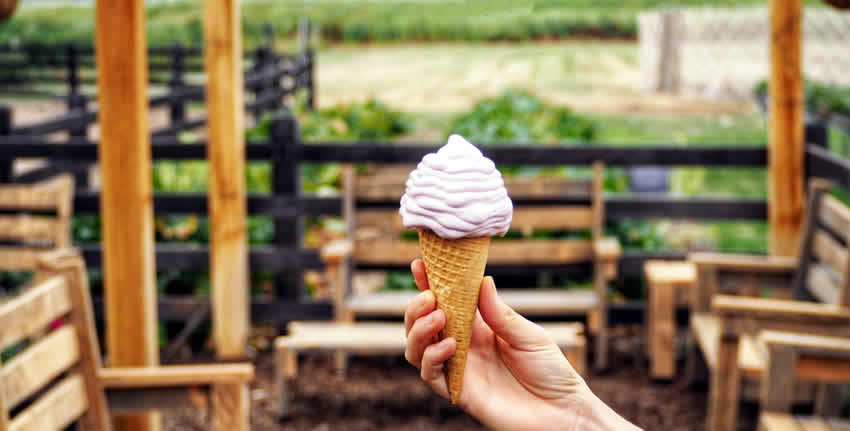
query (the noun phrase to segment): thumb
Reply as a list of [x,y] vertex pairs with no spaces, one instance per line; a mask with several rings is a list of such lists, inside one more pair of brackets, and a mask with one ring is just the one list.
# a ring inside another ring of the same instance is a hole
[[519,349],[532,349],[549,345],[553,343],[544,329],[526,319],[504,303],[497,293],[494,280],[490,275],[482,280],[479,296],[479,311],[484,321],[496,335],[513,347]]

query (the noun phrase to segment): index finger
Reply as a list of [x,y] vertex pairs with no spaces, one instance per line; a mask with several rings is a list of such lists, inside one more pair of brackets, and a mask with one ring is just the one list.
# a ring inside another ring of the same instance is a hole
[[421,258],[417,258],[412,261],[411,266],[411,270],[413,275],[415,279],[416,284],[419,290],[424,291],[429,290],[429,285],[425,265]]

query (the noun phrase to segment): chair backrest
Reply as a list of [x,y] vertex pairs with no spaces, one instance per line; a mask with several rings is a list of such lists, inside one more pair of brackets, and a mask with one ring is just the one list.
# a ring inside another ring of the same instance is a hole
[[107,431],[110,426],[105,396],[96,376],[100,365],[100,352],[94,327],[85,269],[81,258],[73,251],[59,250],[40,257],[37,281],[18,296],[0,305],[0,351],[16,345],[24,345],[24,349],[5,363],[0,363],[0,431],[59,431],[79,420],[86,430]]
[[814,179],[810,181],[807,208],[800,248],[800,264],[793,283],[793,299],[820,302],[845,306],[850,305],[850,282],[848,245],[850,245],[850,209],[829,193],[832,184],[822,179]]
[[[594,258],[592,239],[602,238],[604,234],[603,163],[598,162],[594,164],[591,178],[505,178],[506,188],[514,203],[512,230],[529,233],[534,229],[547,229],[557,231],[587,231],[590,235],[548,240],[529,239],[525,238],[491,242],[488,264],[499,265],[558,265],[589,262]],[[415,258],[420,256],[420,249],[413,231],[406,233],[397,208],[369,209],[369,201],[397,201],[403,193],[408,174],[415,166],[394,166],[382,168],[371,174],[354,176],[352,168],[345,171],[343,185],[343,214],[354,241],[353,261],[360,268],[382,268],[408,265]],[[355,202],[366,204],[355,210]],[[403,235],[410,235],[407,241]]]
[[73,194],[74,184],[73,177],[69,175],[62,175],[31,185],[18,184],[0,185],[0,270],[35,270],[38,255],[46,250],[70,247],[71,243],[70,223],[73,207]]

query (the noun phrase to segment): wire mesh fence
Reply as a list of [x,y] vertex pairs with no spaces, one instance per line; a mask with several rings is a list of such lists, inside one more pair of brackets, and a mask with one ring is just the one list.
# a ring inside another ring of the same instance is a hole
[[[649,91],[661,91],[715,98],[751,98],[753,87],[768,76],[769,60],[769,13],[767,8],[743,8],[707,8],[667,9],[641,13],[638,19],[641,69],[641,89]],[[850,12],[826,8],[808,8],[804,11],[803,32],[803,57],[804,73],[808,79],[828,84],[850,86]]]

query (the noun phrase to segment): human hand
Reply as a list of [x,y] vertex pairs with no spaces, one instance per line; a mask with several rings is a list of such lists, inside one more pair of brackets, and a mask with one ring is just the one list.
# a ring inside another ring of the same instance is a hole
[[[479,308],[474,322],[459,406],[492,429],[519,430],[538,430],[635,429],[594,396],[583,379],[575,370],[543,328],[525,319],[505,304],[498,296],[492,277],[484,277],[479,295]],[[438,334],[446,322],[445,314],[436,308],[436,298],[429,288],[424,263],[418,258],[410,265],[418,287],[422,292],[409,304],[405,314],[405,325],[408,339],[405,355],[410,363],[420,369],[422,379],[444,398],[449,397],[444,367],[444,362],[456,352],[456,341],[451,337],[438,342]]]

